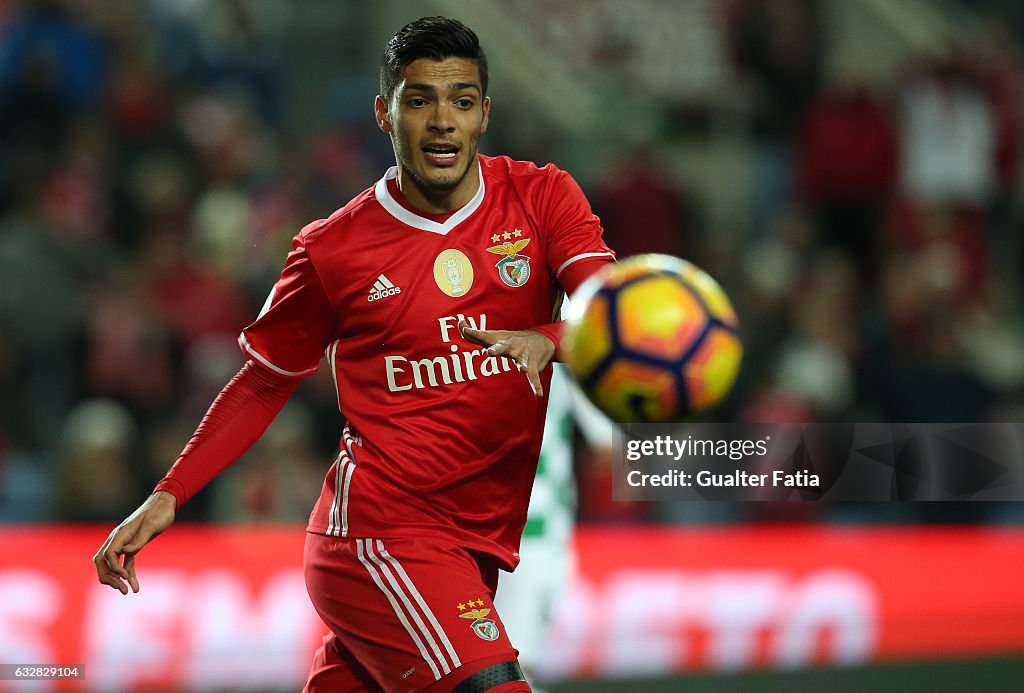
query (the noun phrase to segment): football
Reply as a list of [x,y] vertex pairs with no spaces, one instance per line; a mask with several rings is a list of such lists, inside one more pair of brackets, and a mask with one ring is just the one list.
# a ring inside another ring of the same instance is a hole
[[600,410],[619,423],[686,421],[716,405],[728,394],[735,381],[742,357],[737,316],[726,294],[707,273],[687,261],[667,255],[649,254],[630,257],[602,269],[583,283],[571,298],[562,350],[579,386]]

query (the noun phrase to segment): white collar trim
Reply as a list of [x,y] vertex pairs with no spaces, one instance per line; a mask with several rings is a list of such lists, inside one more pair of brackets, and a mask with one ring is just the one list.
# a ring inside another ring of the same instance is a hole
[[442,235],[446,235],[460,223],[473,214],[483,201],[485,193],[485,186],[482,168],[478,160],[479,186],[477,192],[467,204],[457,211],[444,222],[440,223],[420,216],[408,210],[393,198],[388,188],[387,181],[397,178],[398,172],[397,166],[392,166],[376,184],[374,192],[377,200],[387,212],[399,221],[414,228]]

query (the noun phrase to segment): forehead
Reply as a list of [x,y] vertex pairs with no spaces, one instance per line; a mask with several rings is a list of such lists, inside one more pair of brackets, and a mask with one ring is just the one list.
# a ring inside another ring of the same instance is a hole
[[481,83],[479,68],[474,61],[464,58],[448,58],[441,60],[435,60],[428,58],[419,58],[406,65],[401,72],[402,81],[399,85],[399,91],[404,90],[407,85],[429,85],[438,90],[448,89],[450,85],[471,83],[479,88]]

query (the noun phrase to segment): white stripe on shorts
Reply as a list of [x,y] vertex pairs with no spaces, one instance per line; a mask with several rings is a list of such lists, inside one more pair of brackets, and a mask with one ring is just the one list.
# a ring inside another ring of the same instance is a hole
[[440,680],[442,676],[439,669],[414,628],[410,623],[404,611],[393,594],[384,583],[373,564],[367,560],[364,550],[364,539],[356,539],[358,558],[367,570],[375,583],[387,598],[399,620],[403,625],[433,673],[436,680]]
[[[440,648],[432,632],[423,621],[420,615],[411,602],[407,593],[403,586],[399,585],[389,565],[374,553],[374,540],[367,538],[366,543],[367,556],[376,564],[387,579],[393,590],[398,594],[408,613],[412,615],[414,621],[431,648],[445,673],[450,674],[452,669]],[[429,610],[425,610],[429,619],[431,615]],[[380,544],[379,538],[376,542]]]
[[455,667],[459,668],[462,664],[449,639],[433,613],[398,560],[391,556],[386,549],[381,539],[376,539],[377,552],[393,566],[407,588],[433,626],[444,645]]

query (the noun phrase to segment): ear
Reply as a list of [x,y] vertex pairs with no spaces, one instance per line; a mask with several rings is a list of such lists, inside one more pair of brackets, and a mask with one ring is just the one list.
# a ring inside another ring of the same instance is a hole
[[386,99],[381,95],[377,95],[375,99],[374,108],[376,121],[378,126],[381,131],[387,134],[391,133],[393,128],[391,122]]
[[490,97],[485,97],[482,104],[483,108],[483,117],[480,130],[481,134],[485,133],[487,129],[489,121]]

